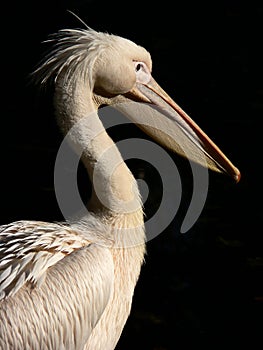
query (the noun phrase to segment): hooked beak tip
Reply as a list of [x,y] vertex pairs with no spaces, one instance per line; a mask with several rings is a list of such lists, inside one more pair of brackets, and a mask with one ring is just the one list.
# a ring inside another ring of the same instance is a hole
[[241,174],[239,170],[237,168],[236,171],[236,175],[235,173],[234,178],[237,184],[239,182],[241,178]]

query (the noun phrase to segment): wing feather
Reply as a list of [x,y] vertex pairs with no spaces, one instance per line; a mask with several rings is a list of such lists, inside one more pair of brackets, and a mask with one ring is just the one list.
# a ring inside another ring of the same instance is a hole
[[0,300],[14,295],[26,282],[30,282],[32,286],[41,284],[45,278],[48,268],[54,265],[62,259],[76,250],[89,245],[91,241],[77,231],[72,230],[70,226],[54,223],[47,223],[36,221],[18,221],[11,224],[0,227]]
[[[59,224],[51,224],[33,221],[28,222],[19,222],[0,227],[0,322],[0,347],[7,350],[16,349],[83,349],[94,329],[100,320],[107,307],[112,301],[115,274],[112,254],[109,245],[111,241],[106,238],[100,238],[101,231],[92,231],[92,226],[83,226],[82,233],[79,225],[75,232],[72,227]],[[35,332],[32,337],[32,328]]]

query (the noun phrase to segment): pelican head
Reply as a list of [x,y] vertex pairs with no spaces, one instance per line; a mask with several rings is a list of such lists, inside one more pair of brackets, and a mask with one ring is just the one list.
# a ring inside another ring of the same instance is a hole
[[89,109],[95,110],[104,105],[110,105],[121,111],[156,141],[171,150],[215,171],[226,173],[238,182],[240,178],[240,172],[205,133],[173,100],[157,83],[152,76],[152,62],[150,54],[147,50],[131,41],[115,35],[98,32],[90,28],[80,30],[66,29],[60,31],[49,40],[56,42],[53,49],[36,71],[39,80],[44,84],[51,76],[55,81],[60,91],[66,88],[73,92],[77,90],[76,86],[82,84],[81,97],[83,106],[86,100],[89,105]]

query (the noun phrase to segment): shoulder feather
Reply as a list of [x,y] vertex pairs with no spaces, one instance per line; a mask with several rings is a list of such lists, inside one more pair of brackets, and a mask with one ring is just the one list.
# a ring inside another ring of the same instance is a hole
[[37,221],[20,221],[5,225],[0,227],[0,300],[6,298],[15,294],[27,281],[33,285],[39,285],[43,282],[48,268],[54,265],[59,261],[74,251],[92,243],[92,241],[77,231],[75,231],[69,226],[57,223],[48,223]]

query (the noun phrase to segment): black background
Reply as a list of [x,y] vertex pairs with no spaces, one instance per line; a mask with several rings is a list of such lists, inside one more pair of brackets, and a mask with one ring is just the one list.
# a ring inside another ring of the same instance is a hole
[[[62,216],[57,205],[53,187],[53,168],[57,150],[62,139],[54,120],[51,91],[44,93],[30,83],[29,75],[37,64],[47,48],[42,42],[50,34],[62,28],[83,27],[66,9],[72,10],[94,29],[126,37],[147,48],[151,53],[153,61],[153,75],[157,81],[193,118],[224,151],[243,174],[240,183],[236,184],[224,175],[210,173],[209,192],[205,207],[198,221],[190,231],[183,235],[178,232],[191,197],[191,174],[185,161],[174,157],[183,179],[184,191],[182,203],[174,221],[164,233],[148,243],[148,252],[135,293],[132,311],[116,349],[152,349],[158,350],[194,348],[198,346],[208,346],[213,349],[231,345],[237,348],[244,344],[255,350],[262,335],[263,288],[261,283],[263,268],[262,239],[262,221],[263,215],[261,178],[263,89],[262,80],[262,38],[263,6],[239,1],[224,1],[207,3],[182,1],[178,2],[100,1],[50,1],[28,2],[11,1],[2,7],[1,30],[2,82],[1,149],[1,203],[0,224],[22,219],[61,220]],[[135,173],[143,167],[146,178],[154,188],[154,177],[147,165],[134,162],[132,166]],[[153,195],[146,209],[150,213],[155,200]],[[131,136],[138,132],[132,129]]]

